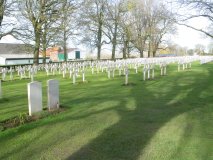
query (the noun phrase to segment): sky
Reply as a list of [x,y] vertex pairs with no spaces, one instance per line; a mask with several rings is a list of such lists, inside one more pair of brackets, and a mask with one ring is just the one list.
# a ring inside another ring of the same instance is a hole
[[[192,49],[194,48],[196,44],[201,44],[205,46],[206,47],[208,46],[211,40],[208,38],[202,33],[194,30],[185,26],[180,26],[179,24],[178,28],[177,33],[172,40],[173,41],[183,47],[188,47],[186,48]],[[191,26],[195,26],[199,29],[204,28],[207,26],[208,22],[207,23],[206,19],[198,18],[196,19],[195,19],[189,23]]]

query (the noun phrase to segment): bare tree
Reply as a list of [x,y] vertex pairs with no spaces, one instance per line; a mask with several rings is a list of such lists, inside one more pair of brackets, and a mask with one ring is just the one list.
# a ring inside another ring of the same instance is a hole
[[155,57],[156,55],[157,50],[159,49],[159,45],[164,41],[164,36],[167,34],[174,34],[176,30],[175,23],[175,18],[173,14],[169,11],[165,5],[161,4],[160,4],[156,6],[155,6],[151,15],[150,19],[150,23],[149,27],[151,27],[149,31],[150,38],[149,45],[149,58],[151,55],[151,49],[152,51],[152,56]]
[[0,26],[2,26],[3,16],[4,18],[5,6],[6,0],[2,0],[1,2],[0,0]]
[[80,6],[81,2],[73,0],[62,0],[62,6],[60,12],[61,16],[60,20],[61,26],[59,32],[60,33],[59,38],[59,44],[62,44],[64,52],[64,58],[66,62],[67,60],[67,44],[69,39],[74,36],[78,34],[76,33],[78,29],[77,20],[76,11],[77,13],[77,8]]
[[148,31],[149,20],[148,13],[149,13],[148,10],[147,4],[148,0],[144,1],[135,0],[134,2],[138,5],[133,5],[133,6],[130,11],[131,13],[131,18],[130,16],[131,22],[131,24],[132,42],[135,48],[139,51],[140,55],[140,57],[143,57],[144,52],[146,49],[146,43],[149,36]]
[[104,24],[105,28],[104,32],[106,36],[107,36],[110,41],[110,42],[112,45],[112,55],[111,59],[115,59],[115,56],[116,48],[119,42],[120,42],[121,36],[119,32],[120,31],[122,15],[123,17],[126,11],[127,10],[123,7],[124,3],[124,0],[118,0],[114,1],[108,1],[107,3],[106,12],[106,19]]
[[[213,1],[211,0],[180,0],[178,1],[181,5],[181,7],[185,9],[184,12],[185,13],[179,13],[179,17],[181,17],[180,21],[178,23],[179,25],[183,25],[187,27],[203,33],[207,36],[213,38]],[[207,28],[198,28],[195,26],[189,25],[188,23],[189,21],[194,19],[198,18],[201,17],[207,19],[209,23],[209,27]],[[192,12],[193,10],[194,12],[194,13]],[[191,12],[188,12],[189,11]]]
[[122,18],[120,25],[121,26],[120,29],[121,38],[120,41],[122,42],[120,42],[122,46],[122,50],[123,56],[124,59],[128,57],[128,58],[130,57],[130,53],[133,47],[132,42],[132,38],[131,25],[131,21],[128,19],[130,18],[128,13],[126,13]]
[[93,47],[97,48],[97,59],[100,59],[101,57],[101,49],[104,43],[106,43],[106,41],[103,34],[105,17],[106,5],[106,0],[84,0],[82,7],[80,11],[79,19],[78,23],[80,28],[80,32],[82,37],[81,42],[91,47]]
[[[14,11],[15,11],[14,5],[14,1],[10,0],[1,0],[0,3],[0,41],[2,38],[3,37],[7,35],[12,35],[13,32],[15,32],[15,27],[14,29],[15,24],[14,24],[11,16],[11,12]],[[14,20],[14,17],[13,18]]]
[[204,55],[205,51],[205,46],[201,44],[196,44],[195,47],[195,49],[194,49],[197,54],[200,55]]
[[18,31],[14,36],[18,39],[19,39],[27,43],[32,43],[33,41],[34,49],[33,53],[34,55],[34,64],[38,64],[39,62],[39,54],[41,50],[41,43],[44,51],[45,52],[47,46],[46,46],[48,41],[47,38],[47,32],[48,32],[47,28],[49,28],[52,23],[49,21],[54,21],[55,19],[53,15],[57,14],[56,10],[58,2],[57,0],[47,1],[49,0],[37,0],[39,1],[33,0],[20,0],[22,1],[18,1],[18,6],[21,13],[19,16],[20,21],[21,21],[20,27]]
[[40,50],[42,50],[43,62],[44,63],[46,63],[46,51],[49,46],[53,43],[55,43],[55,38],[56,40],[59,35],[59,32],[61,28],[62,24],[60,23],[61,15],[62,6],[63,4],[59,1],[54,1],[54,3],[51,3],[45,7],[49,9],[45,9],[44,18],[44,22],[42,26],[41,33],[41,43]]

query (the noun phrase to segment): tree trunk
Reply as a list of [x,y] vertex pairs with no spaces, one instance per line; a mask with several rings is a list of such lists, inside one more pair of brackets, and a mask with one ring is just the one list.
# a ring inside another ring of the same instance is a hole
[[112,55],[111,59],[114,60],[115,58],[115,54],[116,46],[116,42],[114,41],[116,41],[113,37],[113,40],[112,45],[113,43],[112,50]]
[[47,36],[46,29],[45,27],[42,39],[42,43],[43,49],[42,53],[43,59],[43,64],[46,64],[46,56],[47,42]]
[[1,26],[3,19],[4,14],[4,10],[5,0],[1,0],[0,5],[0,26]]
[[148,56],[149,58],[151,55],[151,42],[149,42],[149,43]]
[[127,41],[124,41],[123,54],[123,59],[126,59],[127,51]]
[[104,6],[102,4],[100,14],[99,13],[98,25],[98,33],[97,37],[98,35],[97,40],[98,38],[97,47],[97,58],[99,61],[101,57],[101,53],[102,41],[102,34],[103,30],[102,32],[103,28],[102,29],[103,25],[103,10]]
[[114,61],[115,57],[115,53],[117,44],[117,28],[118,26],[116,21],[113,35],[112,46],[113,44],[112,49],[112,58]]
[[64,40],[63,44],[64,56],[64,60],[66,63],[67,59],[67,44],[66,31],[64,31]]
[[64,60],[66,63],[67,59],[67,46],[65,41],[63,48],[64,52]]
[[140,53],[140,58],[143,58],[143,52],[145,51],[141,50]]
[[40,64],[39,63],[39,57],[40,43],[40,32],[39,31],[35,31],[35,43],[34,54],[34,58],[33,63],[36,65]]
[[101,53],[101,49],[102,43],[101,45],[102,41],[102,24],[99,25],[98,34],[98,38],[97,51],[97,59],[100,60]]
[[140,58],[143,58],[143,50],[141,50],[140,53]]
[[98,44],[97,51],[97,59],[100,60],[101,50],[101,46],[102,45]]
[[156,55],[156,50],[154,50],[153,53],[153,57],[157,56]]
[[46,47],[43,47],[42,56],[43,54],[43,64],[46,64]]

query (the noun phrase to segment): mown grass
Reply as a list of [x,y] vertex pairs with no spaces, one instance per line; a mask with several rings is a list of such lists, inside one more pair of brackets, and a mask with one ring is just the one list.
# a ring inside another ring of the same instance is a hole
[[[209,160],[213,159],[213,74],[213,63],[202,65],[195,63],[191,70],[177,72],[177,65],[170,65],[168,69],[168,76],[160,77],[158,68],[155,80],[146,81],[142,81],[142,73],[135,74],[133,70],[130,71],[129,82],[136,85],[123,86],[124,78],[117,75],[114,79],[107,80],[107,73],[101,73],[92,75],[88,71],[86,77],[88,83],[79,83],[74,86],[69,78],[63,79],[61,75],[46,77],[44,73],[39,73],[35,79],[42,82],[43,86],[43,102],[44,108],[47,104],[46,99],[46,80],[53,78],[60,80],[60,103],[67,110],[56,115],[49,116],[34,122],[0,132],[0,159],[51,159],[96,160]],[[3,99],[0,100],[0,121],[4,120],[23,113],[27,112],[27,84],[30,79],[3,82]],[[77,79],[80,82],[81,78]]]

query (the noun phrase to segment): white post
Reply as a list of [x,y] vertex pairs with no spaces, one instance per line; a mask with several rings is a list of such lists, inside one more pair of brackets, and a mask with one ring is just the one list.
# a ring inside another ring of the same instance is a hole
[[77,83],[76,82],[76,75],[74,71],[73,76],[73,84]]
[[65,67],[63,70],[63,78],[65,78],[65,73],[66,75]]
[[72,69],[70,69],[69,73],[70,71],[70,79],[72,76]]
[[32,114],[38,112],[42,111],[42,86],[40,82],[30,82],[32,83],[28,83],[28,101],[29,115],[32,116]]
[[48,77],[49,75],[49,69],[46,69],[47,75]]
[[47,81],[48,87],[47,93],[48,95],[48,106],[49,110],[54,109],[60,108],[59,107],[59,82],[56,80],[49,80]]
[[4,81],[6,77],[6,71],[5,67],[2,71],[2,80]]
[[154,68],[153,66],[152,73],[152,79],[154,79]]
[[83,69],[82,74],[82,79],[84,83],[85,81],[85,71]]
[[143,74],[143,79],[145,82],[146,78],[146,69],[144,65]]
[[136,65],[135,69],[136,75],[138,72],[138,67]]
[[160,69],[161,67],[161,77],[163,74],[163,67],[161,65]]
[[108,79],[110,79],[110,69],[108,69]]
[[13,73],[11,71],[10,75],[10,79],[12,82],[13,78]]
[[128,68],[126,68],[125,71],[125,85],[128,85]]
[[148,79],[150,79],[150,66],[148,64]]
[[164,67],[164,75],[166,75],[166,64]]

